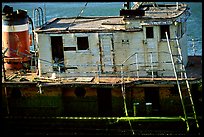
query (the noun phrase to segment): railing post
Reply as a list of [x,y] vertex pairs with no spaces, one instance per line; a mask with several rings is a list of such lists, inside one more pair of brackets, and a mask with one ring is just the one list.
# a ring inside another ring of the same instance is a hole
[[195,43],[193,38],[192,41],[192,46],[194,55],[195,57],[196,52]]
[[100,64],[97,64],[98,72],[97,71],[98,77],[97,75],[98,78],[98,82],[97,80],[98,84],[100,80],[100,72],[101,74],[100,69]]
[[137,78],[139,78],[139,73],[138,60],[138,54],[136,52],[135,56],[136,62],[136,70]]
[[153,61],[152,57],[153,59],[152,52],[150,52],[150,56],[151,64],[152,78],[152,81],[154,77],[153,66]]
[[123,69],[123,63],[121,66],[121,81],[124,82],[124,78]]

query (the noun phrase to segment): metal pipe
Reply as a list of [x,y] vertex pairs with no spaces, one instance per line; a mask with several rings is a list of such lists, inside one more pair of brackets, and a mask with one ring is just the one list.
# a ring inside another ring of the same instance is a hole
[[[117,122],[120,121],[134,121],[138,122],[145,121],[150,121],[154,122],[159,121],[167,122],[172,121],[185,121],[185,119],[184,118],[180,116],[164,117],[48,117],[32,116],[6,116],[5,118],[23,119],[55,119],[72,120],[117,120]],[[188,118],[191,119],[191,117]]]
[[135,54],[136,62],[136,70],[137,68],[136,73],[137,71],[136,75],[137,73],[137,78],[139,78],[139,74],[138,69],[139,71],[138,62],[138,56],[137,55],[139,54]]
[[152,53],[150,53],[151,59],[150,57],[151,61],[151,65],[152,75],[152,81],[154,77],[153,66],[153,58]]
[[44,2],[44,23],[46,23],[47,22],[46,17],[46,6]]
[[41,21],[42,25],[41,23],[42,26],[44,24],[44,20],[43,17],[44,19],[43,14],[43,9],[40,7],[37,8],[40,9],[41,13],[41,19],[42,17]]
[[[34,27],[38,26],[39,24],[37,24],[37,23],[39,23],[39,10],[36,8],[33,10],[33,18],[34,18],[34,23],[33,24],[34,24]],[[36,21],[36,11],[37,11],[37,21]],[[36,22],[38,22],[36,23]],[[37,25],[36,24],[37,24]]]
[[[32,34],[33,38],[32,42],[33,40],[34,50],[35,55],[34,58],[35,64],[34,64],[37,68],[37,60],[36,56],[37,58],[37,53],[35,40],[34,31],[34,24],[31,18],[28,16],[28,18],[32,26]],[[32,59],[31,58],[31,60],[32,60]]]

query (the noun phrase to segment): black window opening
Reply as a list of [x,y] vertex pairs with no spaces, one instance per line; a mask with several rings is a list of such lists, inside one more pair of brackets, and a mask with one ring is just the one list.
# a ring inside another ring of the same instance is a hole
[[97,93],[98,109],[98,115],[101,116],[111,116],[112,114],[112,99],[111,88],[99,88],[97,89]]
[[160,110],[160,101],[159,92],[159,88],[145,88],[145,100],[146,104],[145,105],[146,113],[149,115],[158,115]]
[[64,51],[76,51],[76,47],[64,47]]
[[20,98],[22,96],[21,92],[19,88],[12,88],[11,91],[11,96],[10,94],[11,98],[16,99]]
[[62,36],[51,36],[51,41],[52,53],[53,67],[53,71],[64,72],[65,72],[64,65],[64,58],[63,43]]
[[85,88],[81,87],[76,87],[75,91],[75,95],[80,98],[84,98],[86,93],[86,92]]
[[146,38],[154,38],[154,36],[153,27],[146,27]]
[[167,32],[169,40],[170,38],[170,32],[169,25],[161,25],[160,28],[161,39],[166,39],[166,35],[165,32]]
[[89,48],[89,46],[88,37],[77,37],[77,42],[78,50],[88,50]]

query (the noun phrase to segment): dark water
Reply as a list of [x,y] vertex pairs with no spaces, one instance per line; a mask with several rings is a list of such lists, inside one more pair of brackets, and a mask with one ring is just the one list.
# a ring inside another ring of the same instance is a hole
[[[27,10],[30,17],[33,18],[33,10],[38,7],[45,8],[46,8],[46,20],[48,20],[55,17],[64,17],[77,16],[84,7],[84,5],[87,3],[83,2],[35,2],[37,3],[31,2],[18,2],[14,3],[2,3],[2,8],[6,5],[13,6],[14,10],[21,9]],[[196,52],[194,53],[197,55],[202,55],[202,3],[200,2],[186,2],[189,6],[191,11],[191,15],[188,20],[187,23],[188,49],[188,54],[190,55],[194,55],[193,44],[194,43]],[[115,16],[119,15],[119,11],[123,8],[123,2],[89,2],[81,15],[82,16]],[[194,42],[191,40],[194,39]],[[162,3],[164,2],[159,2]]]

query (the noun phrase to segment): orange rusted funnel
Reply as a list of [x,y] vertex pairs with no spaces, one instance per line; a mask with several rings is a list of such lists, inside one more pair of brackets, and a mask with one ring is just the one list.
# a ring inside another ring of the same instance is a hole
[[22,64],[29,63],[30,59],[29,54],[30,56],[30,49],[29,22],[27,12],[23,10],[18,10],[14,12],[13,13],[13,8],[6,5],[3,10],[2,15],[2,49],[4,49],[8,48],[8,50],[5,54],[4,63],[5,61],[5,69],[7,70],[9,69],[16,70],[22,69],[26,66]]

